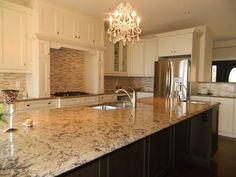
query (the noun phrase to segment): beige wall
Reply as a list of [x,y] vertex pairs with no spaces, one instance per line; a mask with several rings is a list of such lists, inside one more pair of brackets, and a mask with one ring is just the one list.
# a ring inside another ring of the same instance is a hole
[[56,49],[51,49],[50,51],[51,83],[50,85],[51,93],[52,94],[56,92],[69,91],[84,91],[84,56],[83,52],[77,50],[71,49],[63,48],[58,50]]
[[214,44],[213,55],[213,59],[214,61],[221,60],[236,60],[236,40],[225,40],[223,41],[216,41]]

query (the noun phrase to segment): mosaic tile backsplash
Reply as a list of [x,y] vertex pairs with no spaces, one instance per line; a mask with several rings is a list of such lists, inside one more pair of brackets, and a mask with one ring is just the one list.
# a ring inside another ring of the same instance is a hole
[[225,97],[223,96],[232,97],[236,97],[236,83],[214,83],[201,82],[197,83],[192,83],[192,94],[196,94],[203,88],[207,89],[209,93],[210,93],[214,96],[220,96]]
[[[5,89],[15,89],[20,90],[19,95],[20,97],[22,94],[22,92],[26,90],[26,74],[6,73],[0,73],[0,90]],[[0,101],[1,103],[3,99],[2,94],[0,91]],[[19,87],[16,87],[16,81],[20,82],[19,83]]]
[[104,88],[105,92],[114,92],[119,86],[119,88],[121,87],[127,89],[129,88],[127,87],[132,87],[140,90],[141,91],[149,92],[153,92],[154,80],[154,78],[152,77],[123,77],[109,76],[105,76],[104,81]]
[[83,52],[82,52],[78,50],[63,48],[59,49],[51,49],[50,51],[50,55],[51,85],[50,83],[51,94],[54,94],[55,92],[72,91],[84,91],[84,59]]

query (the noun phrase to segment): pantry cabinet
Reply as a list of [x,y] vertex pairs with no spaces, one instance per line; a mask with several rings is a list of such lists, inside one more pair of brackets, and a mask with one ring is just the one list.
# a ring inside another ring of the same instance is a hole
[[158,58],[158,47],[157,40],[155,39],[153,40],[149,40],[151,41],[147,40],[144,44],[144,62],[145,64],[144,75],[148,77],[154,77],[154,64],[156,60],[157,62]]
[[27,37],[29,30],[29,23],[30,25],[29,17],[32,11],[27,8],[24,8],[20,6],[6,3],[0,2],[0,44],[1,42],[0,49],[0,72],[24,73],[30,72],[30,66],[31,62],[30,49],[29,40]]

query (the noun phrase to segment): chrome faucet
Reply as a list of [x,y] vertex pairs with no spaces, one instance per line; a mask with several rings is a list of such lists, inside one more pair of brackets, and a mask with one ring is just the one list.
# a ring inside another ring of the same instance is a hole
[[[178,91],[178,96],[178,98],[182,101],[187,101],[187,91],[188,91],[186,86],[180,82],[179,82],[177,86],[176,87],[176,91]],[[186,95],[182,93],[182,96],[180,93],[182,92],[179,91],[178,90],[179,87],[181,91],[181,87],[185,89],[186,93]]]
[[116,94],[120,92],[124,92],[128,97],[130,102],[131,102],[133,108],[136,108],[137,107],[136,98],[137,100],[136,96],[137,98],[136,93],[136,92],[133,88],[129,87],[132,91],[132,98],[130,95],[125,89],[119,89],[115,91]]

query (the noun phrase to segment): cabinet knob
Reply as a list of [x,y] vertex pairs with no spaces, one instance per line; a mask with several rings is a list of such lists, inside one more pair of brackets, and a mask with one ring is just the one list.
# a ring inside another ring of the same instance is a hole
[[22,65],[26,66],[26,63],[25,63]]
[[78,36],[78,39],[80,39],[80,36]]
[[77,38],[77,36],[74,37]]
[[95,42],[95,40],[92,41]]
[[52,102],[48,102],[48,105],[52,104],[50,103]]
[[31,105],[29,104],[25,105],[28,107]]
[[60,33],[58,30],[57,34],[59,35]]

